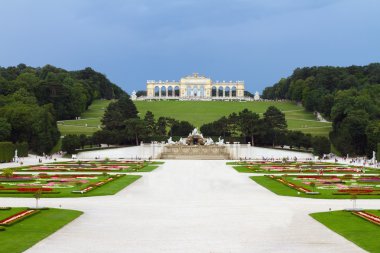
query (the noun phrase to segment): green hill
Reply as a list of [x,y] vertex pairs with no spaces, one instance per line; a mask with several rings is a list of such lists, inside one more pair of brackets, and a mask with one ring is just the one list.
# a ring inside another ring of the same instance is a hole
[[113,100],[94,100],[90,107],[89,106],[88,110],[81,114],[81,118],[78,120],[63,120],[57,122],[61,135],[74,134],[82,134],[91,135],[98,130],[101,123],[101,119],[103,116],[105,110],[109,104]]
[[305,111],[303,107],[297,105],[291,102],[263,101],[237,102],[217,101],[135,101],[136,106],[142,118],[148,110],[154,113],[156,119],[161,116],[170,117],[180,120],[188,121],[194,125],[199,127],[205,123],[208,123],[218,119],[223,116],[226,116],[234,112],[239,112],[246,108],[260,114],[264,113],[269,106],[273,105],[275,106],[285,113],[289,130],[299,130],[305,133],[310,133],[314,135],[318,135],[327,136],[331,129],[331,123],[322,122],[318,121],[312,113]]

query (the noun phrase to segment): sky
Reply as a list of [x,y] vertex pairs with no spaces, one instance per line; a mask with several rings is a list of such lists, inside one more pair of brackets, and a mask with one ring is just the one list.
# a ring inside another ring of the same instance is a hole
[[62,1],[40,0],[0,0],[0,67],[17,66],[20,62],[35,67],[49,64],[69,70],[77,70],[90,67],[104,74],[112,81],[130,93],[134,90],[145,90],[146,80],[178,80],[182,77],[197,72],[215,80],[245,80],[246,90],[253,92],[260,91],[290,75],[295,68],[300,67],[325,65],[336,66],[364,65],[380,61],[380,0],[194,0],[66,0]]

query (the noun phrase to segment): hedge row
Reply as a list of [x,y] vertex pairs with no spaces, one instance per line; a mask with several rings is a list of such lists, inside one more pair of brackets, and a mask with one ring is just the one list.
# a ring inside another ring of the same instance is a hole
[[0,142],[0,162],[7,162],[12,160],[15,154],[15,150],[17,149],[18,153],[18,157],[23,157],[28,156],[28,144],[26,143],[18,143],[14,144],[11,142]]

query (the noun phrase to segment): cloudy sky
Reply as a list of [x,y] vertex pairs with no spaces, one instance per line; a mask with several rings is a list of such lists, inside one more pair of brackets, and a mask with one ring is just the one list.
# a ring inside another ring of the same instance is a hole
[[380,61],[380,2],[376,0],[200,0],[66,0],[59,1],[45,0],[0,0],[0,11],[1,34],[0,41],[0,66],[8,66],[23,63],[33,66],[41,66],[49,64],[71,70],[81,69],[88,66],[107,75],[110,80],[124,88],[128,92],[145,88],[146,80],[178,80],[182,76],[196,72],[209,76],[215,80],[245,80],[247,90],[260,92],[264,88],[291,74],[295,67],[322,65],[344,66],[351,65],[362,65]]

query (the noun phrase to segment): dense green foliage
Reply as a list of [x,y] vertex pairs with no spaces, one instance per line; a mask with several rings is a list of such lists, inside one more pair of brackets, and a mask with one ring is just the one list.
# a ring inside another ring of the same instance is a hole
[[325,117],[332,120],[333,126],[333,130],[330,134],[330,138],[335,147],[343,154],[360,155],[366,154],[370,157],[373,150],[376,150],[376,146],[380,141],[380,64],[378,63],[366,66],[334,67],[322,67],[300,68],[296,69],[290,77],[281,80],[273,86],[265,89],[262,96],[267,99],[288,99],[302,103],[307,110],[320,112]]
[[0,68],[0,141],[27,142],[32,150],[38,153],[49,153],[58,141],[60,135],[57,126],[56,121],[58,120],[74,118],[80,116],[88,107],[94,99],[101,98],[109,99],[118,98],[124,93],[120,88],[113,84],[103,75],[94,71],[90,68],[78,71],[68,71],[48,65],[41,68],[34,68],[21,64],[16,67]]

